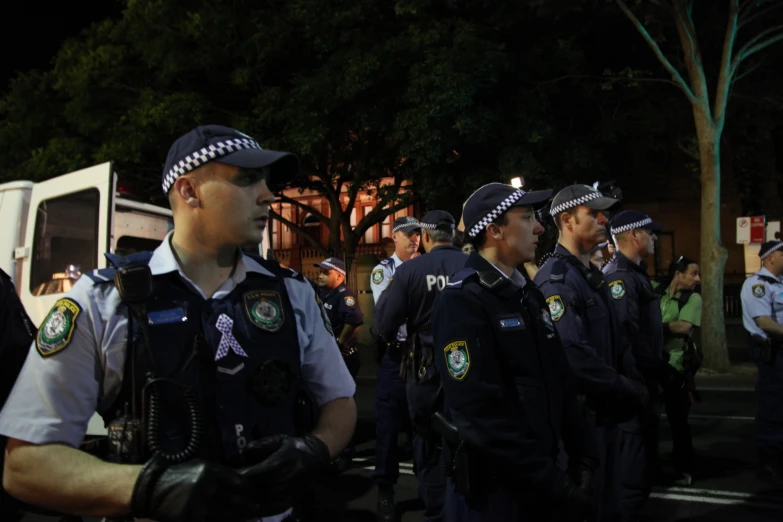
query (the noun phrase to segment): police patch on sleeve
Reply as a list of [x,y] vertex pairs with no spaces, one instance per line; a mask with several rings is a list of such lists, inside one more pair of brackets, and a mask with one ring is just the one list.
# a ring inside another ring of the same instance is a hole
[[761,284],[757,284],[752,286],[752,293],[755,297],[759,298],[764,297],[766,292],[765,287],[765,285]]
[[556,322],[560,320],[563,315],[565,311],[565,307],[563,301],[559,295],[554,295],[545,299],[549,307],[550,314],[552,321]]
[[76,327],[76,320],[82,309],[80,305],[71,299],[65,298],[57,301],[54,306],[45,319],[36,336],[36,347],[39,353],[43,357],[48,357],[66,348],[72,339],[72,335]]
[[384,278],[384,274],[383,270],[379,268],[379,269],[374,270],[371,277],[372,283],[377,284],[379,284],[383,282]]
[[608,284],[612,298],[618,300],[622,299],[626,295],[626,290],[624,284],[622,280],[616,280]]
[[344,296],[344,302],[345,302],[347,306],[352,307],[355,305],[355,301],[354,297],[350,296],[346,296],[345,298]]
[[463,380],[467,374],[470,366],[470,357],[468,347],[466,341],[456,341],[451,343],[444,348],[444,353],[446,360],[446,366],[452,378],[459,381]]
[[284,322],[284,313],[281,296],[278,292],[270,291],[255,291],[246,293],[243,297],[246,311],[249,318],[254,325],[268,332],[276,332],[281,328]]

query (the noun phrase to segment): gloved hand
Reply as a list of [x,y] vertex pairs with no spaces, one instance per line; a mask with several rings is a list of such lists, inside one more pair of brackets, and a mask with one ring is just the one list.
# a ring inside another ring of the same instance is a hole
[[244,520],[265,515],[263,511],[254,501],[255,492],[248,481],[235,471],[221,465],[200,460],[193,460],[183,463],[171,465],[157,458],[152,458],[143,468],[135,484],[131,502],[131,515],[136,518],[147,518],[162,522],[200,522],[212,519],[229,520]]
[[568,475],[579,488],[585,490],[589,497],[592,498],[593,492],[593,477],[595,469],[599,466],[595,460],[587,458],[579,458],[573,463],[569,463]]
[[627,384],[626,389],[630,395],[634,398],[640,407],[643,408],[647,406],[649,399],[649,391],[646,385],[640,381],[632,379],[627,379]]
[[292,495],[298,490],[301,483],[313,477],[318,471],[328,468],[331,462],[331,456],[327,445],[315,435],[310,434],[297,438],[285,435],[277,435],[250,442],[242,453],[243,460],[252,464],[237,471],[251,483],[256,493],[256,499],[263,507],[272,504],[283,508],[276,512],[281,512],[291,505]]
[[590,516],[594,507],[592,494],[589,493],[570,478],[566,477],[565,501],[562,510],[563,515],[562,520],[568,522],[581,522]]

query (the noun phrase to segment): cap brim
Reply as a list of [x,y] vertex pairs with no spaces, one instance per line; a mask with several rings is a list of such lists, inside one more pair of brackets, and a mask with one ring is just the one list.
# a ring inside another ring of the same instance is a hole
[[604,197],[600,197],[588,201],[582,204],[582,205],[594,210],[606,210],[612,207],[620,202],[620,200],[612,198]]
[[418,224],[405,224],[407,225],[403,225],[396,229],[396,231],[412,232],[413,231],[422,229],[420,228],[422,227]]
[[299,162],[297,157],[293,153],[279,151],[256,149],[244,149],[220,158],[215,161],[243,168],[259,169],[262,168],[270,168],[271,179],[269,180],[270,184],[283,185],[291,182],[296,179],[299,173]]
[[532,207],[536,210],[540,208],[550,200],[552,196],[552,190],[546,189],[548,190],[532,191],[528,192],[513,204],[512,207]]
[[653,222],[652,224],[647,227],[648,228],[654,232],[660,232],[664,230],[664,226],[658,223]]

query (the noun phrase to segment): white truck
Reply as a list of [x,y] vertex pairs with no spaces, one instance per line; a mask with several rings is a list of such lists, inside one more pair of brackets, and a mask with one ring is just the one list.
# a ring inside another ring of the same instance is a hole
[[[81,275],[94,269],[108,267],[104,252],[126,255],[135,252],[155,249],[173,226],[172,213],[169,209],[124,198],[117,193],[117,177],[109,162],[36,183],[29,181],[12,181],[0,185],[0,266],[13,280],[25,308],[37,328],[56,301],[67,292]],[[88,435],[98,435],[107,433],[98,415],[91,420]],[[264,253],[266,238],[257,251]]]

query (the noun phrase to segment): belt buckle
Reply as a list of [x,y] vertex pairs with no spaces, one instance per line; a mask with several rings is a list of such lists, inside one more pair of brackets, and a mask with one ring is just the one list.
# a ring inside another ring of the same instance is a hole
[[418,373],[418,377],[420,381],[421,380],[426,376],[427,372],[426,366],[422,366],[419,371]]

